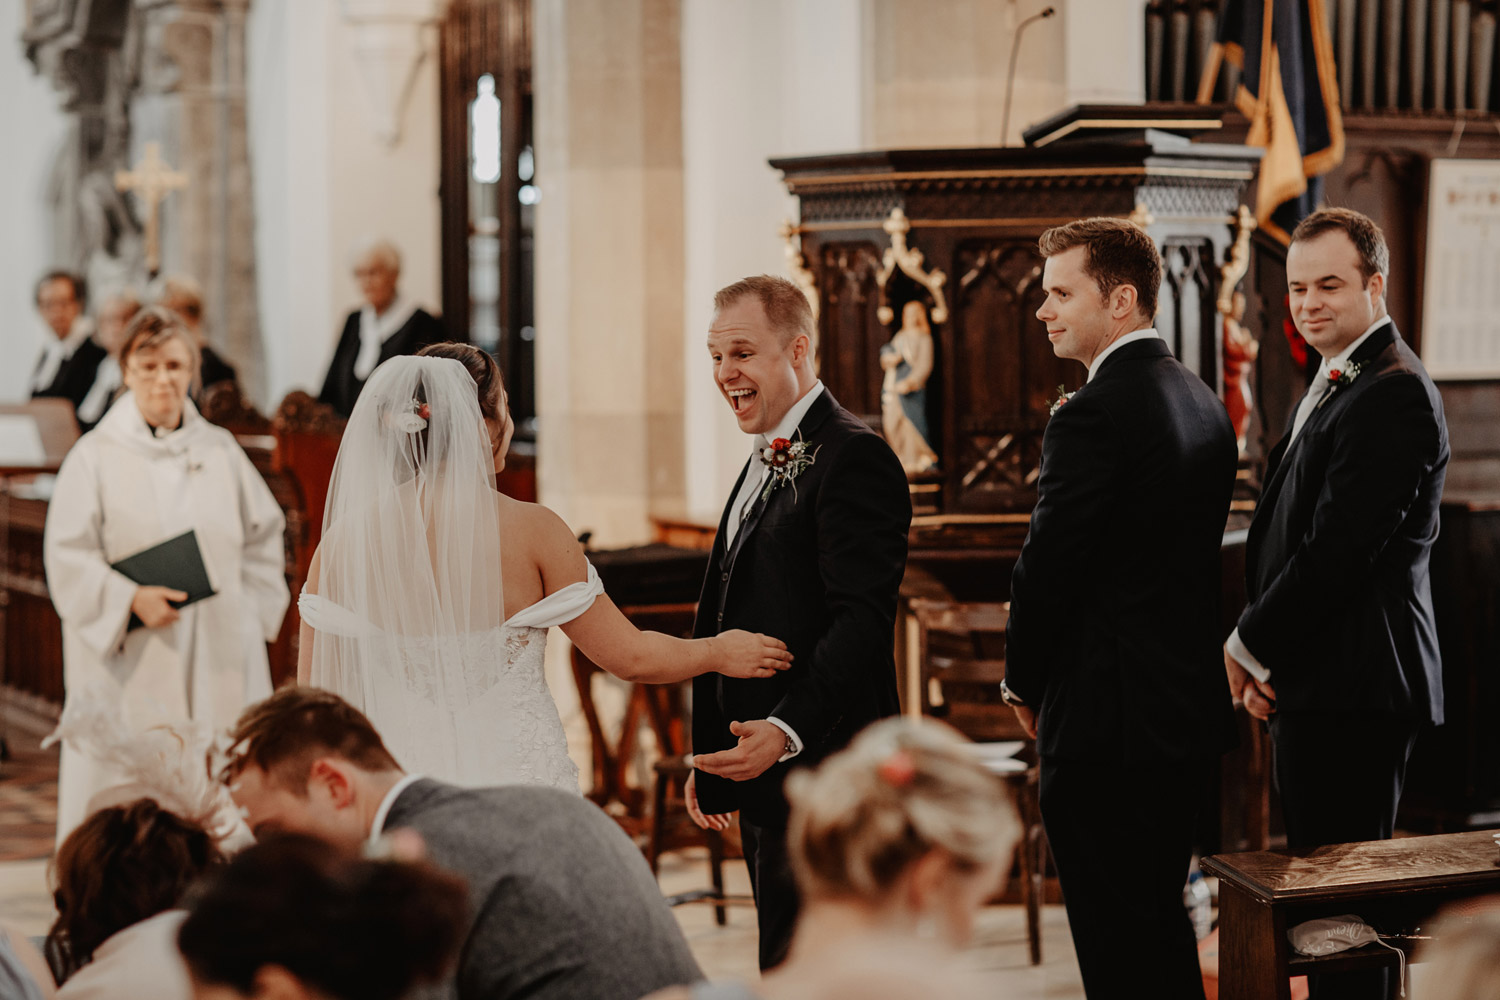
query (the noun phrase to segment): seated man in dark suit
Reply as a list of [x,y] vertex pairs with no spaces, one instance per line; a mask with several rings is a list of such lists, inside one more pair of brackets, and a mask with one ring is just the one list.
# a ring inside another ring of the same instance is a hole
[[35,289],[35,302],[51,336],[44,346],[34,368],[30,388],[31,398],[65,398],[77,409],[93,385],[96,370],[107,353],[92,337],[93,323],[84,315],[86,292],[83,280],[74,274],[61,270],[49,272],[39,280]]
[[468,1000],[635,1000],[660,988],[700,981],[701,973],[643,857],[612,819],[583,797],[554,789],[516,785],[484,789],[462,788],[404,773],[365,716],[328,691],[303,686],[285,688],[245,711],[235,727],[229,761],[221,773],[257,839],[282,831],[305,833],[353,848],[379,839],[382,833],[410,829],[421,836],[429,860],[466,878],[473,918],[454,979],[438,994]]
[[350,415],[364,384],[376,366],[392,357],[415,354],[428,345],[449,339],[441,322],[423,309],[400,296],[398,291],[401,263],[399,251],[389,241],[377,241],[356,256],[354,273],[366,305],[348,315],[318,399],[346,418]]

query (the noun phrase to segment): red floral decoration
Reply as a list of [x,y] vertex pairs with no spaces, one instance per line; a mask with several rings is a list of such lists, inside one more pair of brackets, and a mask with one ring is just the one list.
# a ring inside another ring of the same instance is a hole
[[888,784],[898,788],[907,787],[916,776],[916,766],[909,753],[904,750],[897,750],[880,763],[877,769],[878,776]]

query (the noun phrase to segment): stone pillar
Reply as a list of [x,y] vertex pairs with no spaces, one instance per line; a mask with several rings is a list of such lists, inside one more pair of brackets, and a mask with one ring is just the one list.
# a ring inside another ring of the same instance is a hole
[[1071,0],[1056,5],[1063,21],[1066,93],[1064,106],[1087,103],[1141,103],[1145,101],[1145,51],[1144,16],[1141,4],[1122,3],[1117,0]]
[[681,508],[683,491],[683,165],[679,0],[537,0],[535,10],[535,128],[539,176],[545,177],[537,212],[536,269],[539,493],[576,531],[592,531],[599,545],[624,545],[648,539],[650,513]]
[[246,128],[245,22],[251,0],[136,0],[141,33],[139,88],[131,104],[130,163],[138,160],[146,142],[159,141],[165,160],[188,175],[190,187],[167,198],[162,210],[162,273],[184,272],[200,281],[205,295],[205,331],[211,344],[235,364],[241,384],[251,398],[261,398],[266,368],[258,321],[254,243],[255,223]]

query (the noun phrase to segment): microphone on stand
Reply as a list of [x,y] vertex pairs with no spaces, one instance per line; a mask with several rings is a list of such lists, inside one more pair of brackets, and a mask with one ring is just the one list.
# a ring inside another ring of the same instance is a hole
[[1057,11],[1054,7],[1048,6],[1038,13],[1024,20],[1017,26],[1010,55],[1002,121],[1001,146],[1008,146],[1008,133],[1017,56],[1022,35],[1026,28],[1034,22],[1054,16]]

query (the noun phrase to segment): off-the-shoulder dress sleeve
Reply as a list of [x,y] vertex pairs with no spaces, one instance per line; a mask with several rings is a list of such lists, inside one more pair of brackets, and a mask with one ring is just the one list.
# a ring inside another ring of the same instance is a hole
[[547,628],[566,624],[588,611],[597,597],[604,593],[603,584],[594,566],[589,562],[587,579],[567,586],[551,594],[512,617],[505,624],[511,627]]

